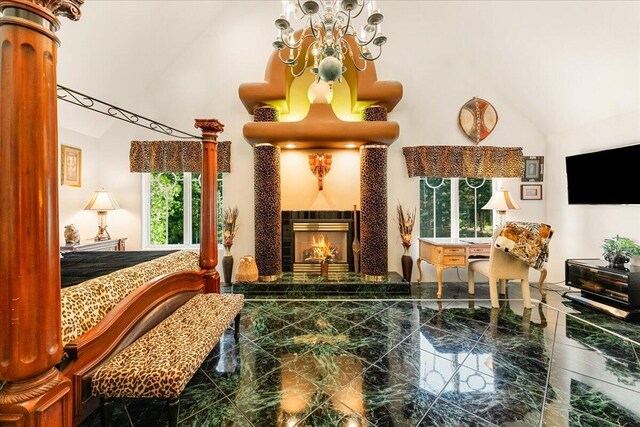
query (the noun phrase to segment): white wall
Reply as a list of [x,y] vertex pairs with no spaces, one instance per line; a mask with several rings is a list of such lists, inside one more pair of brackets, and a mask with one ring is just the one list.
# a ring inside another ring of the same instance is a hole
[[[291,150],[283,149],[281,157],[281,192],[282,210],[352,210],[354,205],[360,206],[360,177],[359,164],[360,158],[358,149],[342,150]],[[331,169],[324,179],[324,187],[322,191],[318,190],[318,183],[317,179],[310,170],[308,163],[308,155],[318,152],[332,154],[332,164]]]
[[[93,238],[97,232],[97,214],[93,211],[84,211],[83,209],[92,197],[95,190],[99,189],[100,182],[99,175],[98,156],[100,145],[97,139],[66,129],[60,129],[58,138],[59,146],[64,145],[82,149],[81,168],[81,187],[75,187],[59,185],[59,206],[60,244],[65,245],[64,232],[64,226],[72,224],[78,229],[82,240]],[[58,156],[62,156],[60,147]]]
[[[241,83],[261,81],[272,48],[270,42],[275,33],[269,20],[279,12],[273,2],[244,2],[228,2],[216,18],[216,22],[194,38],[158,77],[144,82],[146,89],[138,102],[123,107],[187,131],[191,129],[195,117],[216,117],[227,126],[220,139],[232,140],[232,173],[224,175],[224,205],[240,207],[239,230],[232,252],[238,256],[254,253],[253,151],[242,137],[242,126],[251,119],[238,98],[238,87]],[[457,118],[460,107],[475,95],[490,101],[499,113],[499,121],[494,132],[481,145],[523,146],[525,155],[546,155],[546,139],[534,124],[512,103],[502,87],[474,70],[474,65],[456,50],[447,45],[446,27],[437,42],[409,44],[416,37],[415,30],[424,26],[424,14],[414,13],[403,7],[387,7],[387,21],[405,23],[393,26],[393,38],[376,64],[380,79],[400,80],[404,86],[404,98],[389,118],[400,123],[400,139],[388,149],[389,267],[391,271],[401,271],[400,259],[403,251],[394,221],[395,209],[398,202],[410,207],[419,205],[419,186],[417,178],[408,178],[401,147],[427,144],[450,145],[467,145],[471,144],[458,128]],[[162,139],[162,136],[110,119],[112,123],[99,139],[100,185],[110,190],[123,209],[108,213],[111,235],[125,233],[129,238],[128,249],[139,249],[141,242],[141,176],[128,173],[128,152],[130,139]],[[335,167],[327,177],[325,193],[319,195],[306,160],[306,152],[283,152],[283,163],[300,172],[300,177],[294,188],[290,171],[283,175],[284,206],[305,210],[316,206],[322,209],[351,209],[358,199],[358,166],[354,158],[345,162],[336,154]],[[510,218],[543,221],[545,217],[545,201],[520,202],[523,210],[510,214]],[[506,179],[504,184],[518,200],[520,181]],[[446,271],[445,280],[456,280],[455,271]],[[426,268],[427,280],[435,280],[433,269]],[[305,202],[293,202],[295,194],[303,194]],[[129,43],[121,49],[145,49]],[[349,186],[343,197],[337,190],[345,185]],[[429,8],[431,3],[417,3],[418,7]],[[70,115],[76,110],[66,109],[60,112]],[[413,254],[417,258],[417,245],[413,244]],[[242,14],[242,25],[235,19]],[[406,45],[411,45],[412,51],[408,54]],[[103,82],[107,86],[119,82]]]
[[[547,219],[556,231],[550,249],[549,281],[559,281],[564,279],[564,260],[568,258],[599,258],[602,254],[601,245],[603,240],[618,234],[640,242],[640,206],[596,206],[568,205],[567,186],[565,163],[565,156],[640,143],[640,111],[633,113],[615,117],[583,126],[578,129],[549,136],[546,166],[548,187],[547,196]],[[630,191],[637,191],[637,183],[627,183],[630,187]]]

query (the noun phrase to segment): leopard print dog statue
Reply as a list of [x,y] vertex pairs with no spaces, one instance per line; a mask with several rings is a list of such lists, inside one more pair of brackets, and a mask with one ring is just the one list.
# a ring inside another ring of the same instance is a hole
[[65,226],[64,236],[66,245],[70,245],[75,244],[79,244],[80,240],[80,236],[79,231],[75,228],[73,224],[70,224]]

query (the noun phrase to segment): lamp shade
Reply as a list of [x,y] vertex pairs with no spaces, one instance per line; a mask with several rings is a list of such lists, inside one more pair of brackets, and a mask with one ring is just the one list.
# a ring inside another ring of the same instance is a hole
[[104,190],[97,190],[89,202],[85,207],[84,210],[90,210],[103,211],[119,209],[120,208],[116,201],[114,200],[109,192]]
[[519,209],[518,205],[515,202],[511,197],[509,191],[503,189],[499,189],[499,190],[495,192],[489,201],[482,209],[489,210],[494,210],[500,212],[505,212],[508,210],[515,210]]

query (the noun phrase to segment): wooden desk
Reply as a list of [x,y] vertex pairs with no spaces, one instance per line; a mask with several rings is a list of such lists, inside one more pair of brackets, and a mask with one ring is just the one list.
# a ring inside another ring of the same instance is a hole
[[73,252],[96,251],[125,251],[125,242],[127,237],[100,241],[94,241],[93,239],[85,240],[84,243],[62,246],[60,248],[60,252],[64,253]]
[[422,282],[422,271],[421,266],[422,260],[435,266],[437,275],[438,285],[437,298],[442,298],[442,271],[447,268],[456,267],[467,267],[470,259],[478,258],[485,259],[490,256],[491,238],[481,238],[477,239],[469,238],[458,239],[444,238],[419,238],[419,256],[417,260],[418,275],[418,282]]

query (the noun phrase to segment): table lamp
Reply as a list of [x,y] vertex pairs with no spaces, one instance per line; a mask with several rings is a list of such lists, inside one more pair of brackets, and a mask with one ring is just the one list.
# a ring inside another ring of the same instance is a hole
[[107,229],[106,218],[108,210],[115,210],[120,208],[116,201],[114,200],[109,192],[102,189],[95,191],[93,197],[85,207],[84,210],[93,210],[97,211],[98,217],[98,232],[94,240],[97,241],[110,240],[110,236],[106,229]]
[[498,216],[498,225],[500,228],[504,228],[504,221],[506,214],[506,210],[516,210],[520,209],[513,199],[511,197],[510,192],[501,188],[495,192],[489,201],[482,209],[487,210],[493,210],[497,212]]

